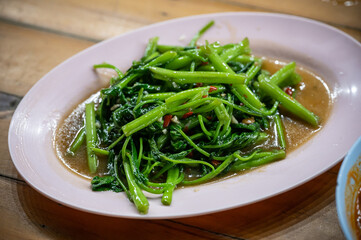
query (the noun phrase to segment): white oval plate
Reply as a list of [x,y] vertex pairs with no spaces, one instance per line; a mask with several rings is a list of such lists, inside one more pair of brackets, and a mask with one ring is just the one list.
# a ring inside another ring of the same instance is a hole
[[[149,219],[172,218],[199,215],[242,206],[264,199],[288,190],[305,182],[320,174],[339,162],[361,133],[361,80],[361,45],[355,40],[337,29],[313,20],[287,15],[259,13],[222,13],[183,18],[152,25],[111,39],[97,44],[65,61],[42,78],[24,97],[14,114],[9,131],[9,147],[13,161],[18,171],[31,186],[48,197],[63,204],[81,210],[104,215],[120,217]],[[118,194],[110,192],[91,192],[89,182],[66,169],[56,156],[53,146],[53,135],[58,123],[74,106],[101,87],[92,69],[92,65],[106,61],[126,70],[130,66],[132,61],[141,58],[149,38],[159,35],[161,44],[187,44],[195,32],[212,19],[216,22],[215,26],[205,34],[204,39],[236,42],[247,36],[258,51],[265,54],[294,60],[324,77],[332,90],[334,105],[331,115],[323,129],[309,141],[293,152],[284,160],[266,166],[259,170],[218,182],[175,190],[172,206],[162,206],[160,199],[150,199],[150,208],[148,215],[140,215],[124,194]]]

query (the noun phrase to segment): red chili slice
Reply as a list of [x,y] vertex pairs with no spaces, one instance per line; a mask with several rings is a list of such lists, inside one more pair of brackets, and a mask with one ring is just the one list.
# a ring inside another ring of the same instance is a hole
[[171,115],[165,115],[164,118],[163,128],[167,128],[168,127],[173,116]]
[[212,165],[217,166],[221,164],[222,162],[217,160],[213,160],[211,161]]
[[285,93],[289,95],[290,96],[292,96],[293,92],[293,89],[290,87],[289,87],[285,89]]
[[190,111],[186,113],[182,116],[182,119],[185,119],[194,114],[192,113],[194,112]]
[[207,95],[203,95],[202,98],[207,98],[209,96]]
[[203,85],[203,83],[196,83],[196,87],[202,87]]
[[211,86],[209,88],[209,93],[210,93],[217,90],[217,87]]

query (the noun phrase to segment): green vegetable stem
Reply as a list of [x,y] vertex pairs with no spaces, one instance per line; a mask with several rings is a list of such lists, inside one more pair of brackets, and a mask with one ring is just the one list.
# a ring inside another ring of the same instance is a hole
[[95,121],[95,116],[94,103],[92,102],[87,104],[86,103],[85,114],[85,123],[87,150],[89,173],[93,174],[96,172],[97,166],[97,157],[92,149],[95,148],[97,144],[97,137]]
[[[67,150],[68,154],[75,156],[86,148],[90,176],[96,175],[91,182],[93,191],[105,191],[124,192],[142,215],[149,211],[149,203],[144,193],[156,194],[162,196],[161,201],[163,205],[171,205],[174,192],[180,186],[201,184],[237,172],[249,170],[285,158],[287,150],[287,131],[282,113],[286,110],[314,127],[319,124],[319,118],[299,102],[282,89],[286,87],[295,87],[302,79],[296,72],[296,62],[289,63],[272,75],[264,69],[263,59],[253,56],[247,38],[237,43],[232,43],[223,45],[219,42],[200,44],[199,40],[215,23],[211,21],[197,32],[187,46],[167,45],[159,44],[160,38],[155,36],[149,40],[142,58],[134,62],[124,74],[116,67],[108,63],[96,64],[94,68],[109,68],[115,70],[118,76],[111,80],[109,87],[101,90],[99,100],[85,105],[84,125],[80,128]],[[105,158],[108,159],[106,170],[99,170],[97,164]]]

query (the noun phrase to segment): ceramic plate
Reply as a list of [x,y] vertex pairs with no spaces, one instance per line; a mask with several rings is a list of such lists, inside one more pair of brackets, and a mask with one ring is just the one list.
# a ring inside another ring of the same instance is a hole
[[[142,28],[97,44],[74,56],[58,66],[37,82],[22,100],[14,114],[9,131],[9,147],[13,161],[18,171],[31,186],[49,198],[71,207],[98,214],[120,217],[151,219],[184,217],[209,213],[246,205],[275,195],[295,187],[315,177],[339,162],[361,133],[361,67],[361,44],[337,29],[313,20],[287,15],[259,13],[222,13],[220,14],[202,15],[172,20]],[[177,44],[186,45],[193,35],[197,31],[210,20],[215,20],[216,25],[204,35],[203,40],[227,42],[237,42],[247,36],[250,40],[251,46],[255,51],[268,56],[291,60],[307,67],[323,77],[331,89],[334,102],[332,113],[323,129],[309,141],[293,152],[284,160],[266,166],[259,170],[254,171],[218,182],[175,190],[172,206],[162,206],[160,199],[151,199],[149,213],[141,216],[123,194],[117,194],[110,192],[91,192],[89,181],[78,176],[66,169],[56,156],[53,146],[53,137],[55,129],[63,117],[70,112],[72,108],[101,87],[91,65],[107,61],[125,70],[130,66],[132,61],[141,58],[149,38],[159,35],[161,44]]]

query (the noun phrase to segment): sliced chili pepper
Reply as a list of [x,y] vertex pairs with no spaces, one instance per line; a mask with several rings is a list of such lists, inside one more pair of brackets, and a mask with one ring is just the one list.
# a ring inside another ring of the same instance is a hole
[[285,90],[285,93],[289,95],[290,96],[292,96],[293,92],[293,89],[291,87],[287,87]]
[[217,166],[221,164],[222,162],[217,160],[213,160],[211,161],[212,165]]
[[209,96],[207,95],[203,95],[202,98],[207,98]]
[[207,65],[210,63],[208,62],[202,62],[201,64],[202,66]]
[[173,116],[171,115],[165,115],[164,117],[163,128],[167,128],[168,127]]
[[196,87],[202,87],[203,85],[203,83],[196,83]]
[[217,87],[211,86],[209,88],[209,93],[217,90]]
[[194,112],[190,111],[186,113],[182,116],[182,119],[185,119],[194,114],[192,113]]

